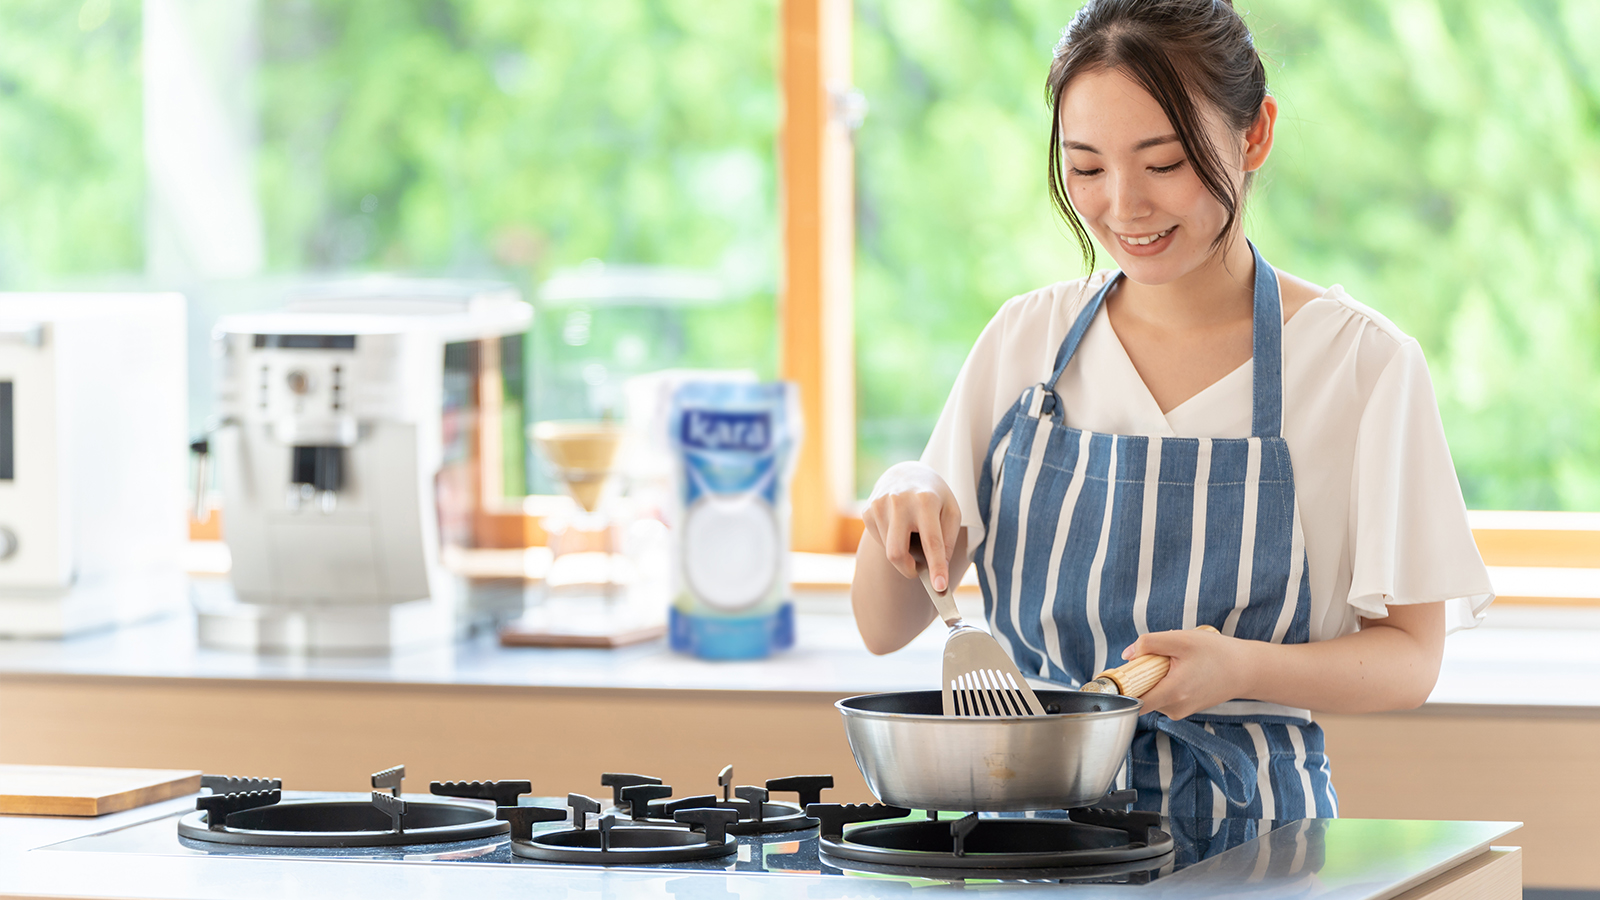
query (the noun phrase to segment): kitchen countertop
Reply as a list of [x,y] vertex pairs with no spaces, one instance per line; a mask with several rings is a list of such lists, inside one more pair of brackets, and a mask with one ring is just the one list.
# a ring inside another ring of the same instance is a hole
[[[941,666],[944,629],[931,627],[904,649],[888,656],[874,657],[861,646],[844,596],[812,593],[798,602],[796,648],[764,661],[706,662],[670,652],[662,640],[613,650],[502,648],[488,635],[451,645],[384,656],[305,657],[252,655],[197,647],[193,619],[178,615],[140,625],[58,641],[0,640],[0,678],[19,676],[127,677],[193,679],[250,679],[583,689],[815,692],[834,695],[929,688]],[[1493,610],[1485,625],[1450,636],[1438,685],[1423,712],[1456,714],[1600,715],[1600,611],[1510,608]],[[970,615],[981,609],[981,599],[963,596],[961,604]],[[217,579],[195,579],[197,589],[215,590]]]
[[[171,816],[193,808],[193,796],[98,818],[0,817],[0,896],[61,895],[108,898],[237,898],[241,900],[303,896],[370,898],[469,896],[479,898],[581,895],[704,898],[742,897],[774,900],[903,896],[941,884],[930,880],[789,873],[777,874],[534,866],[447,861],[402,863],[365,860],[317,860],[199,855],[178,849],[166,854],[79,850],[62,842]],[[1262,899],[1316,894],[1355,899],[1392,897],[1479,854],[1516,828],[1514,823],[1393,821],[1345,819],[1289,822],[1258,838],[1146,885],[1075,885],[1065,889],[1082,898],[1236,897],[1244,890]],[[971,890],[1062,893],[1057,884],[973,883]]]

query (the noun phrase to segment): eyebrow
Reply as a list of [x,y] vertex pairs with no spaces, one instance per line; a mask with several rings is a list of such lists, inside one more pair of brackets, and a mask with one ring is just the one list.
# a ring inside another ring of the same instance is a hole
[[[1180,140],[1174,132],[1166,135],[1149,138],[1137,142],[1132,148],[1135,152],[1170,143],[1175,143]],[[1099,150],[1089,145],[1075,141],[1062,141],[1063,148],[1074,150],[1080,150],[1092,153],[1099,154]]]

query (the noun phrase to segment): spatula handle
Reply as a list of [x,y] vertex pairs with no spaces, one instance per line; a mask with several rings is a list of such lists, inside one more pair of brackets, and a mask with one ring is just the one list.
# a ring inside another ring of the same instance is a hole
[[[1119,694],[1134,698],[1141,697],[1164,678],[1170,667],[1170,657],[1148,654],[1137,658],[1117,668],[1100,672],[1095,679],[1108,679],[1116,685]],[[1208,625],[1201,625],[1196,630],[1216,633],[1216,629]]]

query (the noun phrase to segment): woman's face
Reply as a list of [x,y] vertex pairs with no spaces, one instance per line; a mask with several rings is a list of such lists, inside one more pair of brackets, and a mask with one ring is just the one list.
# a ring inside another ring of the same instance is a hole
[[[1068,197],[1089,230],[1133,281],[1150,285],[1169,284],[1198,269],[1212,258],[1215,240],[1227,219],[1225,207],[1206,189],[1186,155],[1167,116],[1151,95],[1120,71],[1101,69],[1082,74],[1069,82],[1061,102],[1061,128]],[[1238,188],[1242,185],[1246,167],[1255,168],[1265,159],[1265,147],[1254,161],[1248,136],[1233,134],[1216,115],[1205,116],[1207,133]]]

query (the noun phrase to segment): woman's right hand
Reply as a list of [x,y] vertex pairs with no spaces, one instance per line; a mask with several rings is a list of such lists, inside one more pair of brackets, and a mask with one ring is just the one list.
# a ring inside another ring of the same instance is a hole
[[906,578],[917,579],[916,562],[912,556],[910,535],[915,531],[919,536],[935,590],[943,592],[948,585],[950,557],[961,527],[961,512],[952,490],[932,468],[919,462],[911,461],[894,465],[878,480],[863,516],[864,527],[881,543],[890,564]]

